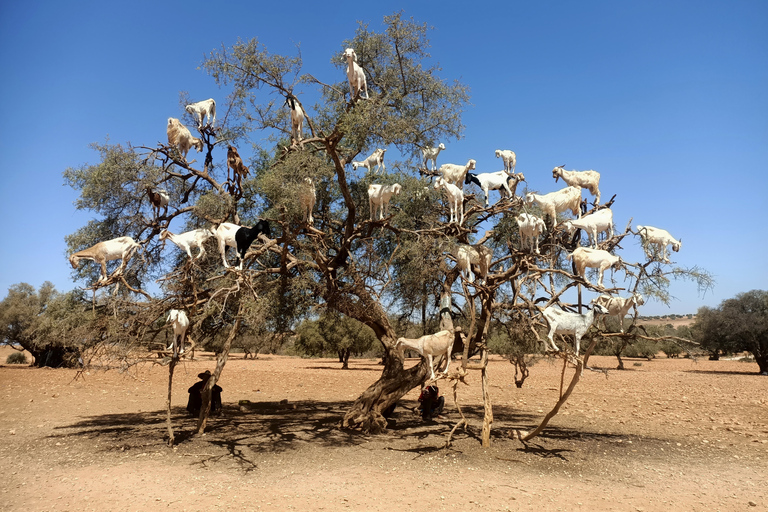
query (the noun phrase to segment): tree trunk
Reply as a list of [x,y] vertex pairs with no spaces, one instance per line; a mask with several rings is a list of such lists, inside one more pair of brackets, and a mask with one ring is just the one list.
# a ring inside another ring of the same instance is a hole
[[60,346],[47,346],[41,349],[37,349],[33,347],[27,349],[35,359],[33,366],[38,367],[50,367],[54,368],[69,367],[73,367],[78,355],[78,351],[72,348]]
[[351,354],[351,348],[347,348],[342,351],[342,369],[348,369],[350,365],[348,365]]
[[202,398],[202,404],[197,427],[197,434],[203,434],[205,429],[210,412],[211,398],[213,388],[218,381],[227,361],[232,343],[238,332],[242,319],[242,315],[243,303],[241,302],[237,317],[227,338],[221,350],[218,355],[216,368],[208,381],[201,394]]
[[174,355],[171,359],[169,366],[168,392],[167,396],[166,423],[169,438],[168,444],[171,448],[174,444],[175,438],[171,418],[172,394],[172,387],[174,370],[177,362],[178,362],[178,355]]
[[759,367],[760,374],[764,375],[768,375],[768,354],[760,354],[753,351],[753,355]]
[[383,371],[379,379],[366,389],[346,413],[341,424],[342,428],[358,429],[370,434],[377,434],[386,430],[387,423],[381,412],[396,402],[409,391],[423,382],[426,378],[429,372],[422,358],[421,363],[408,370],[403,369],[403,360],[394,348],[388,347]]

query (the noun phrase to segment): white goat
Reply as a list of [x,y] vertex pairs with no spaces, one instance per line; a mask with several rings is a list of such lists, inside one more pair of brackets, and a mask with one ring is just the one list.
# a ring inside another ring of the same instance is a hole
[[378,220],[381,220],[389,214],[389,206],[392,195],[399,195],[402,189],[400,184],[396,183],[392,185],[370,184],[368,188],[370,216],[371,221],[375,220],[376,212],[379,212]]
[[354,100],[363,90],[365,94],[365,99],[368,99],[367,83],[364,71],[357,63],[357,56],[353,48],[348,48],[343,52],[342,61],[347,61],[347,67],[346,71],[350,87],[350,100]]
[[449,222],[457,222],[459,226],[463,223],[464,212],[463,207],[464,195],[462,189],[448,182],[442,177],[438,177],[434,184],[434,189],[438,189],[443,186],[449,204],[450,214]]
[[185,232],[177,235],[172,233],[166,229],[162,231],[159,236],[159,240],[163,241],[169,239],[176,245],[187,253],[190,259],[193,259],[191,248],[199,248],[199,253],[195,259],[201,259],[205,254],[205,249],[204,244],[210,237],[215,236],[214,232],[208,229],[201,228]]
[[175,118],[168,118],[167,133],[169,145],[176,147],[184,158],[186,160],[189,149],[193,146],[199,152],[203,152],[203,142],[200,138],[193,137],[188,128]]
[[377,148],[369,157],[362,161],[353,161],[352,165],[355,170],[362,166],[367,168],[369,172],[373,172],[375,170],[383,173],[387,171],[384,162],[384,154],[387,149]]
[[417,339],[409,339],[402,337],[396,341],[395,348],[399,350],[402,355],[406,348],[417,351],[422,357],[426,357],[428,362],[431,374],[431,381],[436,378],[433,367],[433,356],[438,356],[445,355],[447,362],[445,369],[442,373],[447,374],[450,362],[454,339],[454,335],[452,331],[444,330],[433,334],[423,336]]
[[618,316],[620,320],[620,324],[621,332],[624,333],[624,319],[630,308],[644,304],[644,299],[642,295],[638,293],[636,293],[631,296],[626,298],[618,297],[614,297],[605,294],[598,297],[595,301],[598,304],[604,307],[607,311],[606,315],[611,316]]
[[661,252],[663,262],[669,263],[667,251],[667,245],[671,245],[672,251],[678,252],[682,246],[682,240],[677,240],[667,231],[662,229],[649,226],[636,225],[636,229],[643,243],[644,250],[649,259],[654,258],[649,246],[653,245],[657,248],[657,252]]
[[479,174],[467,173],[464,183],[467,184],[473,183],[480,187],[483,191],[485,196],[485,204],[489,207],[489,190],[499,190],[501,198],[507,197],[514,198],[517,186],[520,181],[524,181],[525,177],[522,173],[510,175],[505,171],[500,171],[492,173],[481,173]]
[[197,118],[198,124],[198,129],[202,130],[203,126],[203,121],[206,115],[210,126],[215,125],[216,109],[215,100],[211,98],[209,99],[186,105],[185,110]]
[[305,117],[304,111],[292,94],[289,94],[286,98],[285,104],[288,105],[291,110],[291,135],[295,141],[300,142],[302,141],[302,130]]
[[316,201],[316,188],[313,179],[310,177],[305,177],[303,181],[300,185],[299,194],[299,199],[303,215],[303,221],[308,222],[311,226],[314,222],[313,213]]
[[569,186],[558,191],[542,195],[536,194],[531,192],[526,195],[526,202],[532,204],[535,202],[539,204],[545,214],[549,214],[553,220],[553,228],[557,226],[557,213],[566,211],[570,209],[573,214],[579,218],[581,217],[581,210],[580,206],[581,198],[581,188]]
[[608,238],[613,238],[613,223],[612,212],[609,208],[605,208],[576,220],[566,220],[563,227],[571,234],[577,229],[582,229],[587,232],[590,244],[597,250],[597,238],[599,233],[604,232],[608,232]]
[[455,185],[460,188],[463,186],[468,171],[475,169],[476,161],[471,158],[465,165],[461,165],[448,163],[441,165],[438,170],[446,181]]
[[493,253],[491,249],[482,245],[471,246],[466,244],[462,244],[457,247],[455,255],[459,269],[469,278],[472,273],[471,265],[476,265],[479,269],[479,275],[484,282],[487,277],[491,263]]
[[580,341],[594,321],[596,316],[607,314],[607,309],[593,300],[592,302],[593,306],[586,314],[582,314],[567,312],[553,306],[546,307],[542,312],[549,325],[548,339],[552,347],[556,351],[560,351],[554,341],[554,334],[573,334],[575,339],[575,353],[578,357],[580,349]]
[[539,241],[538,237],[545,232],[546,227],[544,221],[535,215],[526,213],[521,213],[516,219],[518,223],[521,242],[521,250],[525,250],[527,248],[539,254]]
[[171,324],[174,334],[174,338],[171,344],[167,348],[166,350],[170,350],[173,348],[174,355],[184,353],[184,344],[186,337],[186,332],[190,323],[185,311],[174,309],[169,310],[169,311],[166,323]]
[[101,266],[101,276],[98,282],[107,281],[106,261],[122,259],[118,272],[122,272],[135,251],[142,246],[130,237],[125,236],[97,243],[91,247],[74,253],[68,258],[73,269],[77,269],[81,260],[91,260],[97,263]]
[[558,166],[553,169],[553,176],[557,182],[558,178],[562,178],[569,186],[576,186],[587,189],[591,194],[595,196],[595,204],[599,204],[600,200],[600,193],[599,188],[600,174],[594,170],[580,171],[566,171],[563,166]]
[[445,150],[445,146],[442,142],[436,147],[425,147],[421,149],[423,157],[423,164],[426,169],[428,161],[432,160],[432,171],[436,171],[436,160],[441,150]]
[[496,149],[495,154],[496,158],[502,158],[504,165],[504,169],[509,173],[514,173],[516,165],[516,155],[514,151],[510,150],[502,150]]
[[604,273],[609,267],[617,270],[621,268],[622,261],[619,256],[615,256],[604,250],[586,248],[584,247],[578,247],[572,253],[567,256],[567,260],[573,260],[576,268],[576,274],[589,283],[586,277],[585,271],[587,267],[598,269],[598,286],[603,288],[603,279]]

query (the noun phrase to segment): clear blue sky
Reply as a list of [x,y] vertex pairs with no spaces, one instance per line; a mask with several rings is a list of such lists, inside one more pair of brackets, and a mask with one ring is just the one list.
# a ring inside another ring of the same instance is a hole
[[[62,171],[99,160],[88,144],[105,141],[151,146],[165,139],[166,118],[180,116],[179,91],[188,91],[192,99],[226,96],[199,67],[206,53],[255,36],[272,52],[292,54],[300,43],[306,71],[329,82],[343,80],[329,60],[342,51],[342,40],[352,37],[359,19],[378,29],[384,16],[404,8],[404,15],[433,26],[431,52],[446,80],[459,79],[471,88],[471,105],[464,116],[465,138],[449,142],[438,162],[463,163],[474,157],[481,173],[501,169],[494,149],[513,149],[530,188],[544,193],[561,188],[550,176],[553,166],[601,171],[601,192],[606,201],[615,193],[614,220],[621,231],[627,222],[662,227],[683,240],[683,249],[672,259],[682,266],[699,266],[715,274],[715,292],[700,296],[693,282],[672,283],[672,306],[649,302],[641,314],[688,313],[754,288],[768,289],[766,209],[768,202],[768,1],[648,1],[493,2],[322,2],[279,4],[268,2],[1,2],[0,7],[0,54],[5,72],[0,87],[4,103],[0,135],[1,209],[6,228],[0,247],[0,298],[10,285],[23,281],[37,286],[49,279],[63,292],[74,287],[63,238],[87,222],[90,214],[74,210],[75,191],[63,185]],[[636,262],[643,257],[633,236],[623,243],[622,258]]]

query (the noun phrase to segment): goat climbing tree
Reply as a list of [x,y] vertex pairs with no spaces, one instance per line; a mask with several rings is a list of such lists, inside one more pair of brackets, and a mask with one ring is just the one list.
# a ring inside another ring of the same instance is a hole
[[[105,144],[95,147],[101,154],[101,164],[66,170],[65,177],[81,194],[76,207],[91,210],[101,217],[67,238],[72,251],[115,236],[131,235],[145,247],[146,263],[135,262],[125,271],[134,289],[142,291],[153,278],[161,283],[159,292],[145,300],[128,290],[116,298],[104,297],[117,320],[101,338],[131,340],[124,348],[146,345],[161,332],[164,312],[171,308],[187,310],[192,323],[190,330],[198,344],[217,344],[218,365],[206,389],[210,391],[224,368],[230,347],[238,337],[265,329],[276,335],[291,331],[299,319],[325,308],[362,322],[373,330],[385,354],[382,373],[352,404],[340,424],[376,434],[387,427],[382,412],[431,374],[423,363],[407,369],[394,344],[400,335],[389,309],[420,312],[422,333],[437,331],[437,323],[454,328],[449,311],[460,309],[466,313],[454,350],[464,352],[464,372],[471,357],[479,355],[484,384],[487,378],[487,338],[491,322],[514,318],[533,331],[540,325],[540,307],[556,303],[573,287],[604,292],[574,275],[564,264],[564,254],[579,242],[549,220],[540,256],[521,250],[514,218],[525,208],[521,197],[507,198],[485,208],[483,195],[465,197],[465,223],[448,223],[448,209],[422,165],[421,148],[458,140],[464,129],[460,118],[469,98],[465,85],[444,79],[428,53],[427,26],[395,15],[384,17],[382,33],[359,24],[352,39],[339,41],[339,49],[328,61],[305,64],[300,56],[273,55],[255,38],[211,52],[202,66],[228,96],[218,101],[216,126],[205,126],[196,134],[203,142],[203,152],[182,157],[175,148],[162,143],[137,147]],[[223,268],[217,254],[193,262],[183,254],[169,259],[158,234],[173,223],[179,231],[230,222],[251,226],[261,217],[272,224],[272,238],[260,237],[250,248],[242,271]],[[459,273],[454,255],[457,244],[483,244],[494,252],[489,276],[470,282]],[[633,290],[665,299],[667,270],[655,262],[652,275],[644,265],[626,266]],[[392,214],[380,221],[369,221],[367,189],[372,182],[402,185],[402,194],[393,198]],[[344,48],[354,48],[367,78],[369,98],[351,97],[341,55]],[[254,149],[248,177],[238,182],[227,180],[227,146],[238,146],[241,156],[249,143]],[[380,147],[387,148],[387,174],[379,175],[349,165]],[[298,195],[306,177],[313,179],[317,198],[313,225],[305,222]],[[171,197],[168,212],[155,217],[145,195],[147,187],[164,187]],[[290,110],[284,104],[290,95],[306,114],[301,142],[291,137]],[[486,392],[484,442],[488,440],[493,419],[490,400]],[[614,252],[630,228],[600,245]],[[208,413],[204,405],[197,431],[204,430]],[[698,276],[680,268],[672,271],[675,276]],[[197,124],[188,114],[184,123],[194,128]],[[78,276],[93,278],[91,270],[82,270]]]

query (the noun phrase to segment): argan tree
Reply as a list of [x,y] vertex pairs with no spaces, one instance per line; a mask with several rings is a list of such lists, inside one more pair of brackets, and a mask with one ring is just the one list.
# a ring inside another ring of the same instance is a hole
[[[219,99],[217,125],[198,130],[204,149],[185,158],[173,147],[162,143],[137,147],[100,145],[101,164],[66,170],[65,177],[82,195],[76,206],[94,211],[101,217],[67,238],[73,251],[107,238],[129,235],[144,244],[143,260],[134,259],[123,276],[113,276],[108,283],[121,283],[122,296],[100,296],[115,317],[124,318],[123,337],[141,345],[158,332],[158,322],[170,306],[189,311],[193,336],[220,340],[218,364],[207,390],[216,383],[236,338],[264,326],[277,335],[293,330],[301,318],[314,317],[321,307],[370,327],[384,353],[382,374],[355,401],[342,419],[341,426],[375,433],[387,428],[382,412],[431,374],[423,363],[407,369],[396,345],[395,312],[418,312],[424,333],[446,328],[455,331],[455,350],[464,352],[462,372],[473,365],[482,370],[483,391],[487,390],[487,338],[493,320],[523,322],[520,328],[533,333],[540,323],[539,308],[559,302],[568,289],[599,289],[572,274],[563,258],[579,242],[547,218],[549,228],[539,256],[520,250],[514,218],[524,208],[520,198],[507,198],[487,208],[470,194],[465,199],[465,223],[448,223],[448,211],[427,170],[421,168],[421,148],[454,141],[462,135],[461,114],[470,97],[465,86],[444,76],[428,54],[427,26],[396,14],[384,18],[382,33],[360,24],[351,39],[342,41],[327,63],[304,63],[300,54],[290,57],[272,54],[255,38],[210,53],[202,66],[229,96]],[[162,257],[158,234],[172,222],[187,229],[216,226],[225,221],[249,226],[264,218],[272,225],[271,236],[259,236],[246,255],[243,270],[224,268],[215,250],[204,260]],[[471,280],[461,275],[454,255],[459,244],[482,244],[492,250],[491,273]],[[403,192],[393,198],[392,214],[382,220],[369,221],[367,188],[373,183],[401,184]],[[344,48],[354,48],[367,78],[369,99],[351,96],[341,55]],[[244,148],[249,141],[253,150],[248,177],[240,182],[227,176],[226,157],[228,146]],[[667,269],[649,273],[637,263],[632,287],[665,299]],[[377,148],[387,148],[387,174],[374,176],[363,167],[355,169],[350,162],[363,159]],[[144,195],[147,187],[164,187],[172,197],[168,213],[155,218]],[[289,95],[306,114],[301,137],[291,136],[290,112],[285,103]],[[300,198],[308,192],[307,177],[315,191],[314,223],[307,223]],[[487,443],[493,418],[486,392],[483,442]],[[600,244],[613,252],[631,231],[627,230]],[[157,298],[148,294],[142,286],[154,278],[163,283]],[[205,405],[197,429],[204,430],[207,413]],[[454,325],[451,312],[461,311],[464,317]],[[187,115],[184,123],[194,128],[197,124]],[[477,354],[480,362],[468,363]]]

